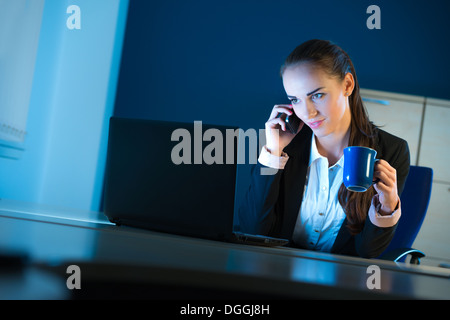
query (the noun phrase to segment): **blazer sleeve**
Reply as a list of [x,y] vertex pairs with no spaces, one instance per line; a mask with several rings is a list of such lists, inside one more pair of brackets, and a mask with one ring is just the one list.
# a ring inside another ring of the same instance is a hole
[[397,181],[398,193],[399,197],[400,197],[404,189],[405,184],[407,177],[409,173],[410,165],[410,156],[409,147],[407,142],[403,140],[403,143],[399,149],[396,159],[392,162],[391,166],[395,167],[397,174]]
[[[397,224],[391,227],[378,227],[373,224],[367,216],[362,232],[355,236],[355,244],[356,250],[359,256],[367,258],[374,258],[380,256],[388,246],[394,236]],[[385,159],[390,165],[396,169],[397,175],[397,181],[398,195],[400,196],[403,190],[409,172],[410,162],[410,156],[408,144],[405,140],[400,140],[401,142],[393,145],[395,152],[391,153],[386,153]]]
[[[280,190],[280,181],[283,173],[283,169],[273,169],[258,163],[252,167],[251,180],[250,186],[242,202],[239,207],[238,212],[239,226],[241,231],[254,234],[268,234],[276,222],[276,205]],[[267,174],[268,170],[273,170],[271,174]]]

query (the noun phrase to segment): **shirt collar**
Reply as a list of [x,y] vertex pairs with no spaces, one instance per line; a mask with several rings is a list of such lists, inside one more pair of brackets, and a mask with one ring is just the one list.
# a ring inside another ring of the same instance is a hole
[[[328,161],[328,159],[327,159],[319,153],[317,147],[314,134],[312,134],[311,150],[309,163],[308,167],[309,166],[315,161],[318,159],[323,158]],[[344,156],[340,156],[342,157],[338,160],[334,166],[338,166],[343,167],[344,161]]]

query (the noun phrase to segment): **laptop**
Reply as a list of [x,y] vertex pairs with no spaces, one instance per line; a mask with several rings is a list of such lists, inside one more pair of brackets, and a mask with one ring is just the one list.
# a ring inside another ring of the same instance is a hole
[[239,135],[235,134],[230,143],[231,133],[236,133],[238,128],[204,124],[200,122],[187,123],[113,117],[110,120],[104,195],[104,213],[110,221],[118,225],[123,225],[174,234],[222,241],[271,246],[279,246],[287,244],[289,240],[249,234],[233,232],[237,165],[237,155]]

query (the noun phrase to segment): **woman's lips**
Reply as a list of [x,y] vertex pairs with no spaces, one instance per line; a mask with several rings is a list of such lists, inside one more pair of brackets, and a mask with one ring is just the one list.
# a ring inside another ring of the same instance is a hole
[[317,120],[319,121],[309,122],[308,124],[311,129],[315,129],[319,127],[323,122],[325,120]]

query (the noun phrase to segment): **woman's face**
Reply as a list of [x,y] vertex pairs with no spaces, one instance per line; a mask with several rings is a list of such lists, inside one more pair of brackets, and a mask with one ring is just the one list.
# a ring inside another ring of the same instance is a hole
[[343,80],[330,76],[320,68],[307,63],[303,63],[286,68],[283,74],[283,84],[288,97],[292,104],[295,114],[307,125],[312,129],[314,133],[319,139],[334,134],[342,135],[346,133],[350,127],[351,115],[348,101],[348,97],[352,92],[354,85],[353,77],[349,72]]

